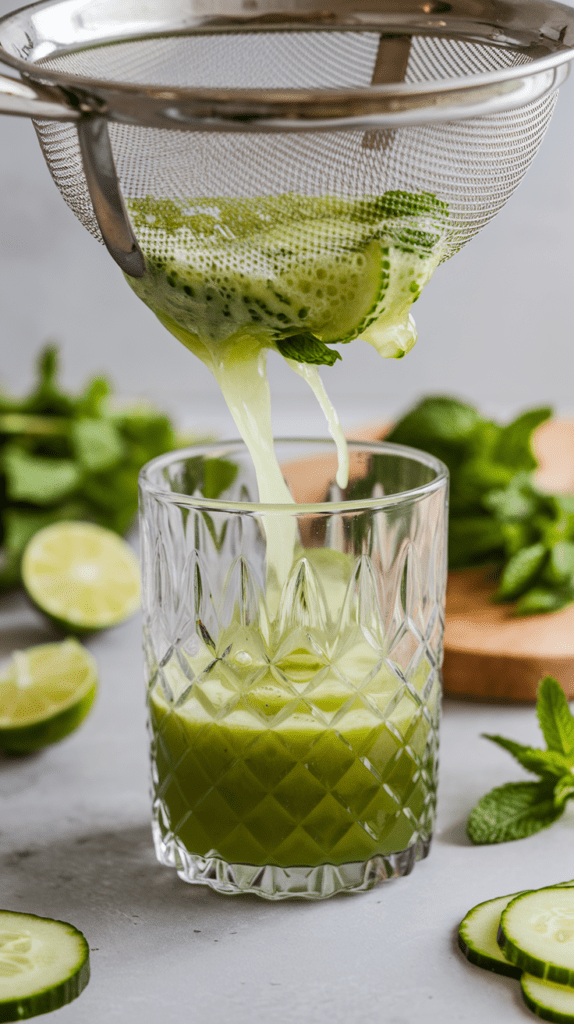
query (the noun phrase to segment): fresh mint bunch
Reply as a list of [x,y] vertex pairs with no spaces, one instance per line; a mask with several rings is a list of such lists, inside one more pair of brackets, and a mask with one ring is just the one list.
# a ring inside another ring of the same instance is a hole
[[471,813],[467,825],[467,835],[474,844],[491,844],[524,838],[550,825],[560,817],[568,800],[574,797],[574,718],[571,714],[562,686],[549,675],[539,684],[537,700],[537,715],[547,749],[529,747],[497,735],[484,735],[488,739],[505,749],[528,771],[538,776],[540,780],[510,783],[494,789],[482,798]]
[[516,614],[533,614],[558,610],[574,600],[574,496],[544,493],[533,482],[532,474],[537,464],[531,448],[533,430],[551,416],[552,409],[546,407],[525,412],[508,425],[483,418],[475,408],[450,397],[434,396],[424,399],[396,424],[387,440],[422,448],[443,460],[450,472],[449,567],[453,569],[487,563],[496,563],[501,571],[496,600],[516,602]]
[[26,544],[37,530],[56,520],[87,520],[99,523],[120,533],[125,533],[133,521],[137,508],[137,481],[139,469],[148,460],[176,446],[178,440],[168,417],[148,407],[135,406],[117,411],[111,408],[112,385],[105,379],[98,377],[90,381],[78,396],[65,392],[59,384],[58,350],[51,345],[41,353],[37,365],[37,381],[30,394],[19,400],[0,392],[0,591],[16,585],[20,578],[20,559]]

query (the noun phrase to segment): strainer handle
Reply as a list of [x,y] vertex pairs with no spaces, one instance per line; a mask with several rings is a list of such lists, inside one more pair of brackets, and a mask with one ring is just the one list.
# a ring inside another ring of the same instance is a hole
[[104,117],[93,115],[83,117],[78,124],[78,136],[86,181],[96,218],[105,244],[111,256],[124,273],[131,277],[140,278],[146,273],[145,261],[129,219],[119,183],[109,136],[107,122]]
[[72,104],[63,90],[56,87],[28,83],[2,75],[0,75],[0,113],[44,119],[67,121],[77,121],[82,115],[80,109]]
[[129,220],[118,181],[106,123],[103,117],[88,113],[72,103],[62,89],[38,84],[32,84],[0,75],[0,113],[31,117],[37,119],[77,122],[79,141],[87,184],[95,214],[106,246],[120,268],[130,276],[141,277],[145,272],[145,262]]

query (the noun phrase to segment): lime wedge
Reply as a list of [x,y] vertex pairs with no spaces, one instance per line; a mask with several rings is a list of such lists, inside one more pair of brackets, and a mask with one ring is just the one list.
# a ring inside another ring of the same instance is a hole
[[98,676],[97,667],[93,656],[73,638],[62,642],[33,647],[23,651],[16,651],[0,675],[0,749],[17,753],[31,753],[62,739],[76,729],[87,714],[95,698]]
[[116,534],[95,524],[80,522],[57,522],[37,532],[26,547],[22,562],[22,578],[24,586],[33,603],[52,620],[69,632],[81,634],[115,626],[133,614],[140,607],[139,561],[130,546]]

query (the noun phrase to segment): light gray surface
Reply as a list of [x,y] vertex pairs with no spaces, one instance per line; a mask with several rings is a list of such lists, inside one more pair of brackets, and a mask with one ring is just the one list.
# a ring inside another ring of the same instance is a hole
[[[51,1020],[81,1024],[121,1021],[125,1024],[177,1024],[181,1021],[246,1024],[366,1024],[521,1022],[533,1018],[521,1003],[517,984],[468,965],[456,948],[455,928],[468,909],[480,900],[573,877],[574,814],[569,814],[549,830],[524,841],[489,847],[471,847],[464,835],[464,822],[473,803],[490,787],[522,776],[509,755],[480,738],[481,731],[500,732],[526,743],[541,744],[533,707],[494,707],[446,701],[442,728],[438,828],[430,858],[416,866],[413,874],[366,894],[311,904],[298,901],[273,905],[253,897],[225,897],[182,883],[172,871],[155,863],[150,834],[139,623],[137,619],[88,643],[101,667],[101,693],[92,715],[74,736],[32,759],[0,759],[0,906],[68,920],[85,932],[92,950],[92,979],[82,998],[52,1015]],[[14,646],[44,641],[53,635],[19,597],[0,601],[0,657]]]

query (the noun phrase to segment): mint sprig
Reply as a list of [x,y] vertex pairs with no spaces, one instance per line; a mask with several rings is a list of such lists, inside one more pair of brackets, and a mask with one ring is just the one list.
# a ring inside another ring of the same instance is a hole
[[498,567],[500,578],[495,600],[514,603],[518,615],[538,614],[558,610],[574,600],[574,496],[542,492],[534,483],[532,474],[537,465],[531,446],[532,432],[552,414],[547,407],[527,411],[506,425],[482,417],[474,407],[446,396],[431,396],[420,402],[396,424],[387,439],[429,451],[447,464],[450,474],[449,565],[453,569],[494,562]]
[[176,433],[169,419],[150,407],[134,406],[118,410],[112,407],[112,387],[104,377],[93,378],[78,395],[65,391],[60,382],[57,347],[49,346],[40,354],[37,365],[37,380],[30,393],[22,398],[14,398],[0,391],[0,592],[19,583],[21,555],[27,543],[37,530],[57,520],[87,520],[99,523],[120,533],[128,531],[137,510],[137,482],[139,469],[150,459],[177,446]]
[[474,844],[490,844],[515,840],[527,837],[549,826],[562,815],[566,802],[574,797],[574,718],[571,713],[563,689],[555,679],[548,675],[539,684],[537,699],[537,716],[548,749],[528,747],[502,736],[483,734],[488,739],[505,749],[528,771],[539,776],[539,781],[512,782],[494,789],[483,797],[471,812],[467,825],[467,835]]

